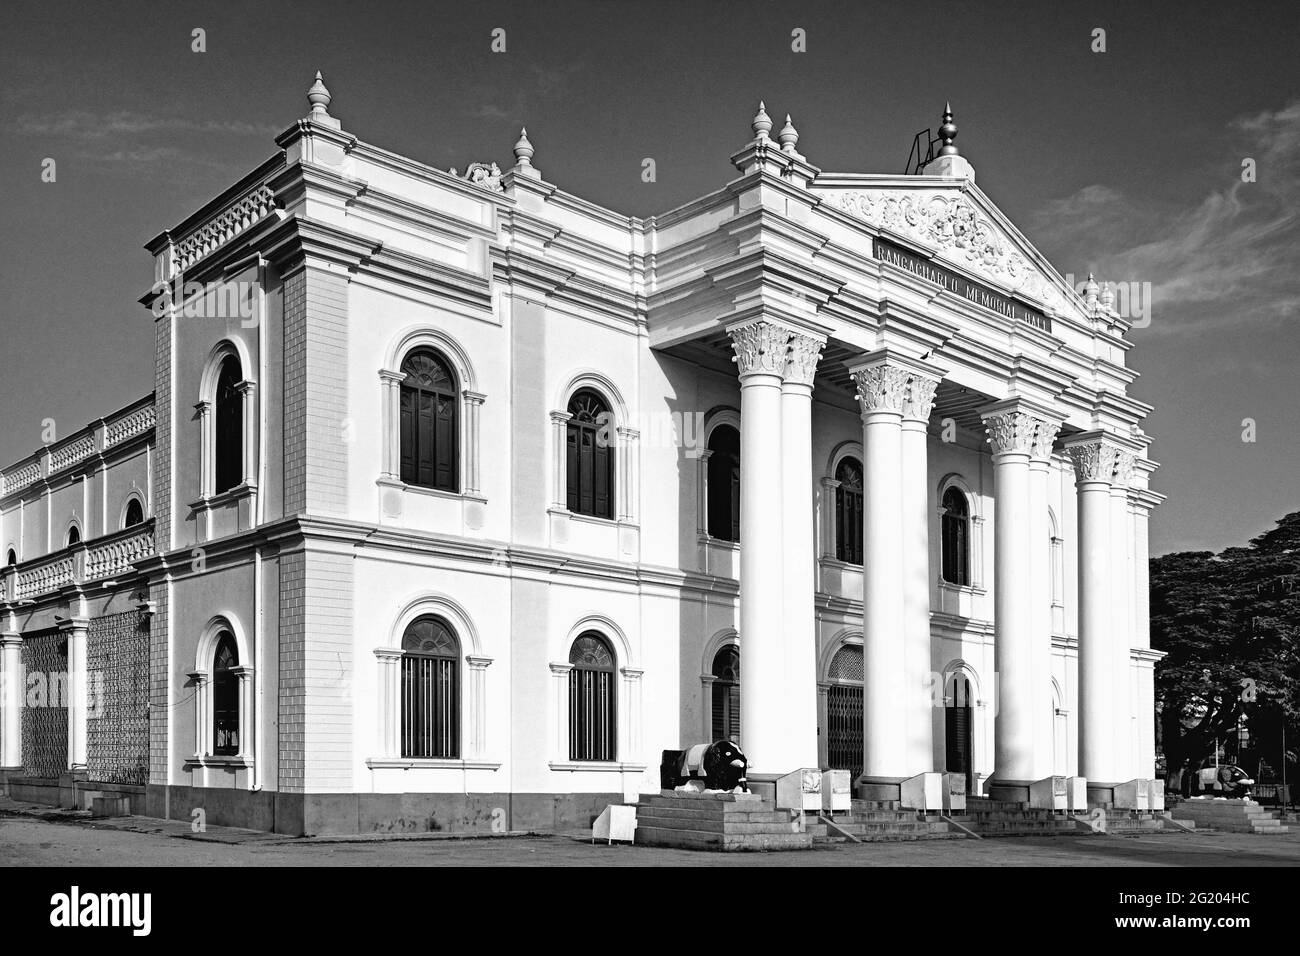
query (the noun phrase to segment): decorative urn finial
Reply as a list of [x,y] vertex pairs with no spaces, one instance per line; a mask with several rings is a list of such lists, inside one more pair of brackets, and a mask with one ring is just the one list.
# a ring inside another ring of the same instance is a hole
[[1086,284],[1085,282],[1084,293],[1085,303],[1090,308],[1094,307],[1097,301],[1098,291],[1098,287],[1093,274],[1090,270]]
[[799,135],[792,123],[791,117],[787,113],[785,123],[778,135],[782,150],[787,153],[797,155],[796,150]]
[[764,102],[760,101],[758,111],[753,118],[751,126],[757,141],[766,141],[773,126],[772,121],[766,112]]
[[1099,298],[1100,303],[1103,309],[1108,311],[1112,308],[1114,300],[1114,293],[1110,286],[1109,281],[1103,283]]
[[953,142],[958,132],[958,128],[953,121],[953,114],[950,103],[946,103],[943,115],[943,122],[939,129],[939,135],[943,143],[938,155],[942,156],[959,155],[959,151]]
[[331,95],[324,85],[321,72],[317,71],[315,75],[315,81],[308,91],[308,99],[311,106],[311,118],[316,118],[328,116],[328,107],[332,99]]
[[527,136],[526,127],[522,127],[519,139],[514,146],[514,154],[516,158],[516,165],[519,167],[527,167],[531,166],[531,158],[534,154],[534,149]]

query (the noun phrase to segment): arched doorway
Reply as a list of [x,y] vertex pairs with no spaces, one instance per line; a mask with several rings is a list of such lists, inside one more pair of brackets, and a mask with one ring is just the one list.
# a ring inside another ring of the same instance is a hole
[[829,769],[848,769],[854,779],[862,773],[864,752],[863,651],[861,646],[845,644],[835,653],[828,670],[826,738],[827,742],[827,761]]
[[964,774],[966,780],[967,794],[974,794],[973,763],[973,698],[970,680],[959,672],[952,674],[945,686],[945,768],[947,772]]

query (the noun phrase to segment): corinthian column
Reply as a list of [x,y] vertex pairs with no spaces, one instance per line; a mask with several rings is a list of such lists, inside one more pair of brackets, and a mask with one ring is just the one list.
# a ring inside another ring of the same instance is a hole
[[1132,619],[1134,582],[1129,557],[1133,528],[1129,512],[1128,489],[1134,466],[1134,454],[1122,450],[1116,452],[1109,494],[1110,526],[1110,573],[1111,651],[1112,657],[1115,719],[1114,736],[1114,772],[1119,783],[1145,774],[1135,772],[1133,709],[1133,677],[1131,659],[1133,643],[1133,624]]
[[850,369],[858,391],[863,426],[864,476],[863,538],[864,776],[874,798],[893,798],[890,788],[918,771],[908,763],[903,573],[900,557],[903,539],[902,420],[913,372],[887,351],[868,354],[864,362]]
[[1030,459],[1036,448],[1040,449],[1048,431],[1054,436],[1057,425],[1040,415],[1032,414],[1020,400],[1008,400],[981,410],[993,456],[995,491],[995,579],[994,608],[996,691],[995,742],[995,784],[1020,788],[1051,774],[1050,756],[1035,752],[1035,722],[1050,721],[1050,709],[1037,710],[1043,696],[1035,684],[1035,602],[1044,596],[1033,589],[1033,531],[1036,525],[1030,507]]
[[790,330],[759,319],[728,329],[733,345],[741,389],[741,523],[743,538],[740,549],[740,629],[742,714],[744,745],[751,775],[779,775],[796,768],[785,764],[784,732],[786,679],[784,650],[782,492],[782,392]]
[[1029,487],[1032,612],[1032,679],[1035,698],[1033,704],[1033,749],[1036,779],[1055,773],[1055,717],[1052,698],[1052,549],[1048,500],[1048,486],[1053,446],[1059,428],[1054,422],[1044,422],[1038,431],[1032,446],[1029,467]]
[[[816,665],[814,500],[812,470],[811,407],[812,384],[825,338],[799,333],[791,334],[781,393],[781,427],[784,567],[783,572],[784,593],[785,709],[783,758],[787,769],[819,766],[817,750],[817,672]],[[742,468],[746,448],[742,442]],[[742,556],[747,543],[742,542]]]
[[1118,782],[1114,756],[1115,722],[1115,689],[1110,637],[1111,613],[1109,605],[1111,534],[1109,509],[1110,487],[1119,448],[1101,439],[1099,431],[1073,438],[1066,446],[1075,468],[1078,509],[1078,531],[1079,745],[1079,773],[1091,782],[1112,784]]
[[911,775],[934,770],[933,690],[930,685],[933,667],[930,620],[931,579],[929,562],[930,492],[927,427],[942,369],[908,363],[909,377],[903,398],[900,443],[901,469],[901,567],[903,604],[905,761]]

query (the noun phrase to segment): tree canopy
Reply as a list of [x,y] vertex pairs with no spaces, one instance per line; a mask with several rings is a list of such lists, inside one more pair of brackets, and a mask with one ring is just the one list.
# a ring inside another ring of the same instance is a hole
[[1168,654],[1156,667],[1155,685],[1168,778],[1175,786],[1184,770],[1213,755],[1216,742],[1235,736],[1240,716],[1246,716],[1254,751],[1276,768],[1281,761],[1283,730],[1291,763],[1300,740],[1300,667],[1296,655],[1300,634],[1300,511],[1284,516],[1274,528],[1252,539],[1248,546],[1224,549],[1221,553],[1181,552],[1164,555],[1151,561],[1151,646]]

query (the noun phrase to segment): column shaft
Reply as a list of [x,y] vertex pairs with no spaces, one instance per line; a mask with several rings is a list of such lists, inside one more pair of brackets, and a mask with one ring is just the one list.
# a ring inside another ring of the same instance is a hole
[[[782,506],[784,557],[784,665],[786,706],[783,755],[787,769],[819,766],[817,752],[817,689],[815,583],[815,545],[812,464],[812,382],[823,340],[797,333],[792,336],[781,395]],[[742,542],[742,555],[747,546],[747,536]],[[742,467],[746,447],[742,444]]]
[[1109,493],[1110,531],[1110,573],[1111,647],[1114,688],[1114,772],[1118,781],[1127,781],[1135,776],[1133,708],[1134,680],[1131,661],[1132,633],[1132,602],[1133,580],[1130,563],[1131,527],[1128,510],[1127,487],[1134,456],[1120,451],[1116,457],[1116,467]]
[[[1045,470],[1031,482],[1031,458],[1045,458],[1044,448],[1050,449],[1058,426],[1044,418],[1027,413],[1018,399],[997,404],[983,413],[993,451],[995,478],[995,591],[994,595],[996,691],[994,778],[1000,784],[1024,785],[1051,775],[1051,723],[1049,675],[1042,671],[1046,654],[1050,653],[1050,635],[1040,629],[1044,617],[1038,605],[1048,606],[1051,594],[1040,589],[1046,580],[1041,567],[1046,557],[1046,534],[1041,532],[1044,520],[1034,509],[1045,509]],[[1037,493],[1031,493],[1031,483],[1041,484]]]
[[1032,685],[1035,697],[1033,704],[1033,731],[1034,779],[1040,779],[1055,772],[1056,755],[1055,718],[1052,696],[1052,572],[1051,535],[1048,517],[1048,487],[1050,464],[1049,459],[1036,453],[1031,459],[1029,470],[1030,548],[1032,610]]
[[785,764],[788,757],[783,746],[786,709],[783,697],[786,689],[784,640],[782,483],[781,390],[790,331],[767,322],[757,321],[730,329],[741,383],[741,475],[740,630],[742,721],[743,742],[751,774],[783,774],[795,768]]
[[910,378],[900,433],[901,477],[901,564],[903,603],[904,665],[904,688],[905,764],[910,774],[934,770],[934,690],[931,685],[934,663],[932,659],[930,616],[931,583],[929,534],[930,508],[927,425],[938,380],[914,374]]
[[85,769],[87,765],[87,743],[89,698],[87,664],[87,629],[82,621],[79,626],[75,625],[67,630],[68,640],[67,660],[68,664],[68,768],[76,770]]
[[1114,757],[1116,695],[1122,691],[1114,687],[1113,648],[1110,633],[1112,624],[1110,604],[1111,575],[1110,571],[1111,537],[1109,493],[1116,452],[1115,448],[1101,441],[1093,440],[1067,446],[1075,465],[1078,508],[1078,593],[1079,773],[1091,782],[1112,783],[1118,782]]
[[14,768],[22,765],[21,730],[24,689],[21,677],[21,635],[15,632],[0,633],[0,768]]

